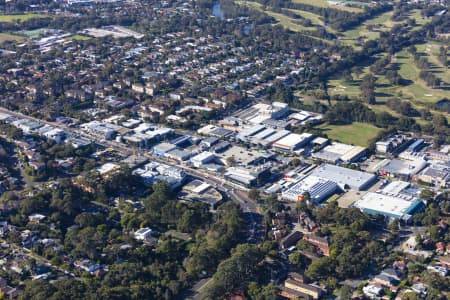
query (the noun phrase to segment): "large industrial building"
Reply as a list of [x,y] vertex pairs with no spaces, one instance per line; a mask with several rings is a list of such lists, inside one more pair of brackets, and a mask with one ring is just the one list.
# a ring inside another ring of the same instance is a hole
[[284,152],[294,151],[306,145],[312,140],[313,136],[312,134],[306,133],[298,134],[292,133],[275,142],[272,146],[274,150]]
[[216,159],[216,157],[213,153],[206,151],[204,151],[190,158],[190,162],[191,162],[193,166],[198,168],[205,164],[209,163],[214,160]]
[[341,189],[345,190],[349,189],[358,190],[365,190],[374,184],[377,180],[376,175],[356,170],[341,167],[329,164],[323,164],[312,171],[312,175],[333,181],[337,183]]
[[424,182],[435,185],[435,186],[446,187],[450,184],[450,163],[434,163],[426,168],[419,174],[417,176],[418,179]]
[[411,143],[415,141],[411,138],[403,134],[396,134],[382,141],[379,141],[375,143],[376,149],[378,153],[385,154],[390,154],[397,153],[402,151],[411,144]]
[[358,208],[362,211],[366,213],[374,215],[379,214],[387,217],[399,219],[404,219],[408,220],[410,216],[424,208],[425,206],[423,202],[417,199],[413,200],[406,200],[400,197],[378,193],[368,192],[359,200],[354,203],[353,206]]
[[296,183],[288,189],[282,193],[282,198],[286,200],[293,201],[302,201],[304,193],[309,193],[311,203],[315,204],[319,204],[338,191],[339,189],[338,185],[334,182],[330,180],[311,175],[309,175],[302,178]]
[[366,148],[360,146],[356,146],[334,142],[330,145],[327,146],[321,150],[317,152],[312,154],[312,158],[318,159],[335,164],[340,163],[338,162],[350,163],[354,162],[360,159],[368,153]]
[[288,114],[289,110],[287,103],[276,102],[272,102],[271,104],[260,103],[253,105],[253,106],[238,113],[236,116],[238,118],[244,122],[254,124],[260,124],[266,120],[271,119],[278,119]]
[[224,176],[228,180],[238,184],[243,185],[247,187],[257,186],[259,181],[264,181],[267,176],[270,172],[270,169],[265,166],[260,166],[258,167],[250,168],[232,167],[228,168]]
[[421,158],[417,158],[409,160],[395,159],[391,159],[393,160],[386,159],[380,162],[375,168],[376,171],[383,176],[396,177],[403,177],[409,179],[409,177],[413,176],[417,174],[427,166],[427,162]]

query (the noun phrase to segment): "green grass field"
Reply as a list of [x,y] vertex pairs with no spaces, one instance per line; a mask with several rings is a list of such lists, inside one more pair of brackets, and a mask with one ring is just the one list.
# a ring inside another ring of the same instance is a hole
[[91,39],[91,37],[77,34],[72,36],[71,36],[67,39],[72,40],[79,41],[83,41]]
[[[409,80],[411,84],[404,86],[392,86],[384,76],[377,76],[376,90],[377,96],[377,102],[384,102],[393,97],[399,96],[404,100],[409,99],[418,106],[421,103],[434,103],[448,96],[449,92],[442,89],[434,89],[427,86],[424,81],[419,78],[420,70],[416,65],[412,56],[406,50],[398,52],[392,62],[398,64],[399,68],[399,73],[404,79]],[[329,81],[329,92],[331,96],[336,95],[347,95],[350,97],[358,97],[360,93],[359,87],[361,78],[366,74],[370,72],[369,67],[365,67],[362,74],[359,77],[353,74],[354,82],[347,82],[342,79],[334,79]],[[440,65],[441,69],[438,69],[442,72],[436,75],[448,79],[450,78],[449,70]],[[439,47],[437,46],[437,52]]]
[[416,101],[423,102],[436,102],[444,98],[449,96],[449,92],[441,89],[434,89],[427,87],[425,83],[419,77],[420,70],[419,69],[414,62],[413,58],[407,51],[402,51],[397,54],[397,61],[400,65],[399,74],[404,78],[413,81],[411,85],[404,87],[399,87],[395,89],[402,92],[405,95],[409,96]]
[[[264,10],[262,4],[256,2],[248,1],[239,1],[234,1],[240,5],[244,5],[250,7],[266,14],[274,18],[278,22],[273,25],[280,25],[290,30],[297,32],[303,32],[311,38],[319,40],[326,43],[330,43],[331,41],[313,36],[307,34],[307,31],[311,31],[316,29],[316,26],[307,27],[299,24],[295,23],[295,19],[289,17],[283,14],[274,12],[270,10]],[[311,14],[309,16],[315,19],[310,21],[315,25],[315,22],[321,22],[317,15]],[[301,14],[306,12],[293,10],[292,11]]]
[[317,127],[331,139],[336,140],[343,143],[357,145],[367,147],[369,143],[369,140],[376,136],[381,129],[369,124],[361,123],[354,123],[349,125],[340,125],[342,126],[334,125],[324,124]]
[[428,60],[434,65],[432,69],[436,76],[448,83],[450,83],[450,70],[441,63],[438,58],[439,54],[439,48],[446,45],[434,42],[430,42],[428,43],[415,46],[419,52],[427,56]]
[[[311,5],[319,7],[324,7],[337,9],[346,11],[351,12],[360,12],[363,10],[359,8],[346,6],[345,3],[348,1],[333,1],[337,4],[335,4],[326,0],[313,0],[315,1],[308,0],[291,0],[293,1],[291,2]],[[352,3],[355,4],[359,4],[360,3],[354,2]],[[363,3],[360,4],[363,5]]]
[[[346,44],[351,45],[358,48],[355,44],[356,38],[362,37],[364,41],[373,40],[379,38],[381,32],[385,32],[390,30],[394,26],[401,23],[403,23],[406,21],[395,22],[391,20],[393,15],[393,11],[389,11],[382,14],[372,19],[368,20],[364,22],[360,25],[352,29],[342,33],[342,41]],[[423,19],[420,14],[420,10],[413,10],[409,16],[416,21],[416,25],[414,29],[416,29],[430,21],[429,19]],[[373,27],[372,29],[369,27]]]
[[277,20],[278,24],[282,25],[284,27],[294,31],[299,31],[312,30],[315,28],[313,27],[305,27],[301,25],[294,23],[292,18],[289,17],[285,15],[268,10],[263,10],[263,5],[257,2],[247,1],[237,1],[238,4],[245,5],[249,7],[253,8],[270,16]]
[[[324,21],[320,18],[322,17],[318,15],[310,12],[300,10],[292,9],[288,9],[291,11],[301,16],[306,19],[309,19],[315,26],[319,26],[321,27],[325,25]],[[331,32],[335,32],[336,31],[329,27],[326,29]]]
[[18,20],[21,21],[25,21],[36,18],[44,18],[48,16],[41,14],[36,14],[30,13],[28,14],[0,14],[0,22],[14,22]]
[[26,39],[24,37],[16,35],[5,33],[0,33],[0,43],[6,42],[7,41],[20,42],[24,42]]
[[26,36],[30,38],[38,38],[43,34],[45,33],[46,29],[47,28],[42,28],[33,30],[25,31],[20,31],[19,34]]

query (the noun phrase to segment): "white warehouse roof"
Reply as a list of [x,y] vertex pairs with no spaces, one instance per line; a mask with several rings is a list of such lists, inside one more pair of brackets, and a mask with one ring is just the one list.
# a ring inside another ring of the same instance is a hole
[[307,175],[309,176],[304,177],[287,190],[282,193],[282,197],[287,200],[294,201],[302,201],[302,196],[305,192],[309,193],[311,198],[311,202],[316,204],[321,202],[333,194],[339,189],[337,184],[333,181],[312,175]]
[[417,211],[419,207],[424,206],[422,202],[418,200],[410,201],[394,196],[381,194],[379,193],[367,192],[360,200],[356,201],[353,205],[358,208],[367,213],[372,214],[379,214],[390,217],[396,218],[400,218],[408,214],[412,214]]
[[295,149],[296,147],[312,137],[312,134],[306,133],[298,134],[292,133],[288,135],[279,140],[273,144],[276,148],[277,147],[285,149]]
[[323,164],[312,171],[312,175],[318,176],[335,182],[343,189],[349,188],[357,190],[364,190],[368,188],[375,183],[377,178],[376,175],[360,171],[337,166],[329,164]]

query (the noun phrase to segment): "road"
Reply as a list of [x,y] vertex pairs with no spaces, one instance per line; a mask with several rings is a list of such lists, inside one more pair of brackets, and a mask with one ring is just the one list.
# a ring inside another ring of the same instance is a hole
[[78,279],[74,274],[60,267],[53,265],[50,261],[45,258],[34,253],[30,250],[10,242],[3,239],[0,239],[0,243],[5,244],[11,249],[14,249],[20,255],[26,256],[41,262],[53,269],[61,272],[67,275],[75,278]]
[[[228,181],[221,177],[203,170],[196,169],[154,156],[149,152],[140,151],[140,155],[144,155],[153,160],[157,161],[183,169],[189,175],[200,178],[206,182],[214,186],[219,190],[228,195],[231,199],[240,204],[240,205],[244,213],[250,213],[259,214],[260,212],[258,205],[250,199],[249,199],[247,194],[249,190],[246,188]],[[127,145],[114,141],[101,140],[84,132],[80,129],[67,126],[67,125],[43,120],[4,108],[0,108],[0,112],[12,115],[19,118],[27,119],[49,125],[63,130],[70,135],[86,138],[106,148],[111,148],[124,156],[130,156],[134,151]]]
[[[247,195],[248,189],[239,185],[229,182],[223,178],[217,176],[204,170],[200,170],[196,169],[154,156],[149,152],[140,151],[140,154],[146,156],[152,160],[157,161],[183,169],[189,175],[200,178],[204,181],[214,186],[219,190],[225,193],[233,200],[239,203],[244,212],[260,213],[259,209],[256,203],[249,199]],[[23,118],[38,122],[62,129],[69,134],[86,138],[106,148],[110,148],[116,151],[125,157],[131,155],[134,151],[127,145],[114,141],[101,140],[84,132],[80,129],[71,127],[61,124],[55,122],[51,122],[39,119],[3,108],[0,108],[0,111],[14,116],[19,118]]]

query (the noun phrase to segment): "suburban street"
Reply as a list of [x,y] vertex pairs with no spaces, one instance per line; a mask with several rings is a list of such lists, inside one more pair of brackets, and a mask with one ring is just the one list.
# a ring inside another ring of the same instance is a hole
[[[152,160],[183,169],[189,175],[193,177],[198,178],[211,185],[231,199],[240,205],[249,225],[250,236],[248,238],[248,242],[256,242],[263,241],[265,237],[265,229],[262,222],[263,220],[259,206],[252,200],[248,196],[249,189],[234,183],[228,181],[222,178],[204,170],[199,170],[191,167],[158,157],[147,151],[139,150],[138,154],[146,157]],[[63,124],[42,120],[3,108],[0,108],[0,112],[6,113],[19,118],[28,119],[37,122],[43,123],[63,130],[70,135],[82,137],[86,138],[101,146],[115,150],[124,157],[131,155],[136,152],[127,145],[114,141],[109,141],[97,139],[91,135],[87,134],[80,129],[67,126]]]

